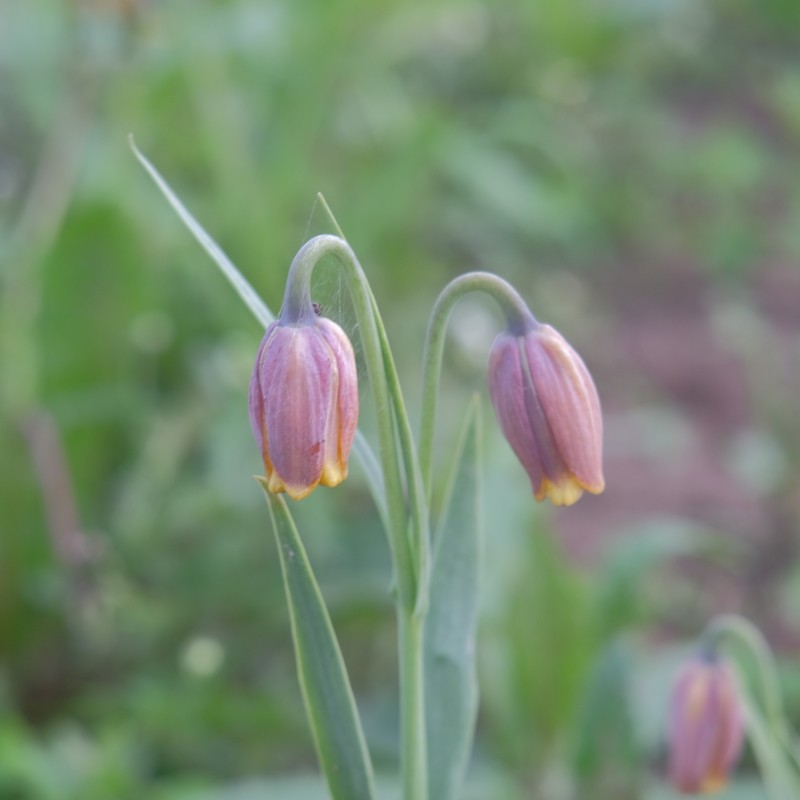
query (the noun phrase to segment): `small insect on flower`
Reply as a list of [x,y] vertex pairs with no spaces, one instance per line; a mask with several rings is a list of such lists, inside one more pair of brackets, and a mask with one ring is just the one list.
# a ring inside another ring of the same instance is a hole
[[263,458],[269,492],[285,492],[294,499],[304,498],[318,485],[335,486],[347,477],[347,461],[356,431],[358,416],[358,394],[356,365],[352,345],[343,330],[333,322],[313,313],[288,323],[280,319],[268,327],[258,351],[250,385],[249,410],[252,429]]
[[580,357],[559,333],[549,325],[539,323],[531,316],[519,330],[508,330],[498,335],[491,349],[489,365],[489,386],[491,398],[504,435],[530,477],[535,498],[539,501],[549,498],[555,505],[572,505],[586,491],[598,495],[605,487],[602,469],[602,419],[599,399],[592,378]]
[[743,714],[739,688],[734,674],[728,665],[712,653],[703,653],[690,660],[680,672],[672,693],[669,728],[669,779],[676,789],[685,794],[710,794],[721,790],[727,783],[728,775],[739,755],[743,738]]

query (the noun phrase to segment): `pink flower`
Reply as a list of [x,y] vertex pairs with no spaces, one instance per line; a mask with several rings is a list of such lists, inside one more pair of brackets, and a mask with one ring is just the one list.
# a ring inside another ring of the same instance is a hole
[[714,656],[703,655],[690,660],[679,673],[672,695],[669,740],[670,753],[669,766],[670,781],[676,789],[686,794],[709,794],[721,790],[727,783],[728,775],[739,755],[743,738],[743,714],[738,685],[734,675],[728,665]]
[[602,467],[602,419],[599,399],[593,381],[581,358],[556,330],[531,318],[521,331],[505,331],[497,337],[491,349],[489,365],[489,386],[492,402],[504,434],[529,476],[536,499],[540,501],[548,497],[557,505],[571,505],[579,499],[584,490],[598,495],[605,488]]
[[259,348],[250,385],[249,410],[251,425],[263,458],[269,490],[274,493],[285,492],[294,499],[304,498],[319,484],[334,487],[347,477],[347,461],[356,431],[358,415],[358,394],[356,365],[352,345],[343,330],[328,318],[314,317],[294,324],[284,324],[280,319],[269,326]]

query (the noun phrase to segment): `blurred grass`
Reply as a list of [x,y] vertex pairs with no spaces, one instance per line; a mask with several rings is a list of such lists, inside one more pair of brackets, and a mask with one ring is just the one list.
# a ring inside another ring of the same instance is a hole
[[[436,290],[466,268],[490,268],[513,280],[541,317],[558,325],[587,357],[608,410],[609,492],[562,516],[532,511],[526,485],[491,424],[488,474],[496,474],[486,586],[485,699],[474,769],[505,776],[496,796],[570,797],[577,784],[594,797],[646,797],[659,772],[659,742],[640,737],[638,701],[614,723],[621,745],[592,755],[594,768],[581,774],[575,736],[592,737],[590,692],[606,658],[631,659],[608,671],[623,696],[638,674],[636,652],[662,653],[664,635],[692,636],[714,610],[742,610],[757,618],[787,654],[799,641],[796,557],[800,440],[795,423],[800,357],[798,138],[800,134],[800,70],[795,59],[800,8],[795,2],[661,0],[503,2],[172,0],[27,0],[0,9],[0,798],[186,796],[250,776],[313,771],[314,759],[295,682],[278,566],[258,492],[248,476],[259,469],[244,413],[247,381],[260,332],[134,162],[125,142],[129,131],[273,308],[279,306],[287,264],[306,237],[328,227],[313,198],[323,190],[373,281],[415,410],[422,331]],[[307,544],[330,603],[379,765],[390,770],[395,750],[394,660],[386,552],[364,483],[355,474],[341,492],[322,492],[298,508],[299,525],[328,532]],[[472,389],[479,387],[496,318],[467,302],[456,318],[443,389],[442,453]],[[717,548],[641,562],[648,592],[619,580],[614,624],[598,623],[594,600],[615,576],[608,540],[638,538],[665,517],[682,521],[664,535],[677,546],[699,530],[718,539]],[[339,278],[326,272],[318,286],[321,303],[353,330]]]

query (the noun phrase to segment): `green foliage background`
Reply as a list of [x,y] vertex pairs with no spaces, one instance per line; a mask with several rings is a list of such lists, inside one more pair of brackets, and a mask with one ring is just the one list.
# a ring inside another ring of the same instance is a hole
[[[424,322],[441,285],[468,268],[492,269],[515,283],[539,317],[558,326],[584,355],[599,385],[607,420],[607,493],[562,513],[534,507],[522,472],[487,418],[488,495],[478,744],[470,774],[475,798],[663,798],[663,709],[676,654],[714,612],[740,611],[756,619],[782,654],[791,708],[800,696],[792,655],[800,641],[800,573],[796,568],[800,466],[796,411],[800,376],[800,65],[797,61],[800,6],[792,0],[459,1],[367,0],[11,0],[0,9],[0,799],[53,799],[322,797],[296,682],[278,560],[254,474],[260,468],[244,410],[250,368],[261,333],[140,169],[126,146],[129,132],[273,308],[278,308],[288,263],[305,238],[330,228],[314,197],[323,191],[368,272],[387,324],[414,414]],[[379,772],[392,774],[396,750],[396,675],[386,547],[361,474],[296,506],[299,524],[334,617]],[[440,451],[443,466],[471,391],[482,389],[486,353],[499,320],[479,302],[462,304],[446,360]],[[323,269],[318,300],[357,337],[340,280]],[[728,798],[761,798],[747,758]]]

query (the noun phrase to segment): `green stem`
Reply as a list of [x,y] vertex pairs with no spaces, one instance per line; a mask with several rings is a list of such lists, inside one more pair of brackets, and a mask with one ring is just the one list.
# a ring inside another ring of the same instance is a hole
[[766,721],[778,741],[795,757],[787,723],[783,713],[779,681],[773,656],[767,643],[758,628],[744,618],[732,614],[718,617],[712,621],[703,637],[713,649],[726,642],[736,646],[749,655],[754,663]]
[[[405,800],[427,800],[427,764],[425,734],[423,665],[424,614],[419,613],[419,598],[427,581],[427,513],[423,500],[421,477],[413,450],[413,442],[392,357],[370,288],[356,255],[344,239],[330,235],[321,235],[312,239],[301,248],[290,267],[281,319],[292,323],[306,318],[309,313],[311,273],[321,257],[332,255],[341,263],[357,320],[376,411],[379,440],[379,454],[385,483],[387,532],[398,585],[398,634],[400,658],[402,750],[401,759]],[[410,532],[400,466],[401,456],[407,472],[412,513]],[[399,454],[394,424],[396,418],[402,448]]]
[[[414,546],[419,578],[416,610],[417,616],[424,616],[427,611],[430,556],[430,520],[422,478],[422,474],[396,368],[388,339],[376,301],[370,290],[376,324],[381,343],[390,393],[393,401],[404,464],[414,526],[412,534]],[[323,194],[318,192],[317,198],[340,238],[347,240]]]
[[[786,800],[786,798],[800,796],[800,788],[796,766],[792,764],[783,748],[775,743],[774,737],[770,733],[768,724],[763,717],[757,703],[749,694],[745,693],[743,700],[748,737],[760,769],[768,797],[772,800]],[[740,670],[735,667],[739,680],[744,680]]]
[[428,326],[423,357],[422,406],[419,439],[419,458],[423,484],[428,502],[431,496],[433,450],[438,392],[446,330],[450,315],[456,303],[463,295],[475,291],[482,291],[492,296],[500,305],[505,315],[508,327],[512,332],[521,334],[538,324],[520,295],[508,282],[496,275],[485,272],[472,272],[463,274],[452,281],[442,290],[434,306]]
[[713,620],[702,637],[713,650],[725,643],[735,646],[750,657],[755,667],[758,683],[758,689],[764,709],[764,722],[774,738],[793,762],[795,769],[800,770],[800,754],[796,739],[784,715],[778,673],[772,653],[761,631],[749,621],[734,614],[726,614]]
[[368,283],[356,256],[346,241],[331,235],[320,235],[306,242],[294,258],[289,271],[284,302],[279,318],[294,321],[308,313],[311,275],[316,264],[326,255],[333,255],[342,265],[357,321],[376,412],[379,441],[379,453],[386,489],[388,528],[387,532],[395,566],[400,601],[403,608],[412,610],[415,602],[417,578],[406,530],[407,520],[399,459],[391,411],[392,407],[378,332]]
[[399,614],[400,675],[402,731],[401,752],[401,769],[403,777],[403,800],[426,800],[428,792],[426,729],[425,725],[424,660],[424,618],[413,614]]

